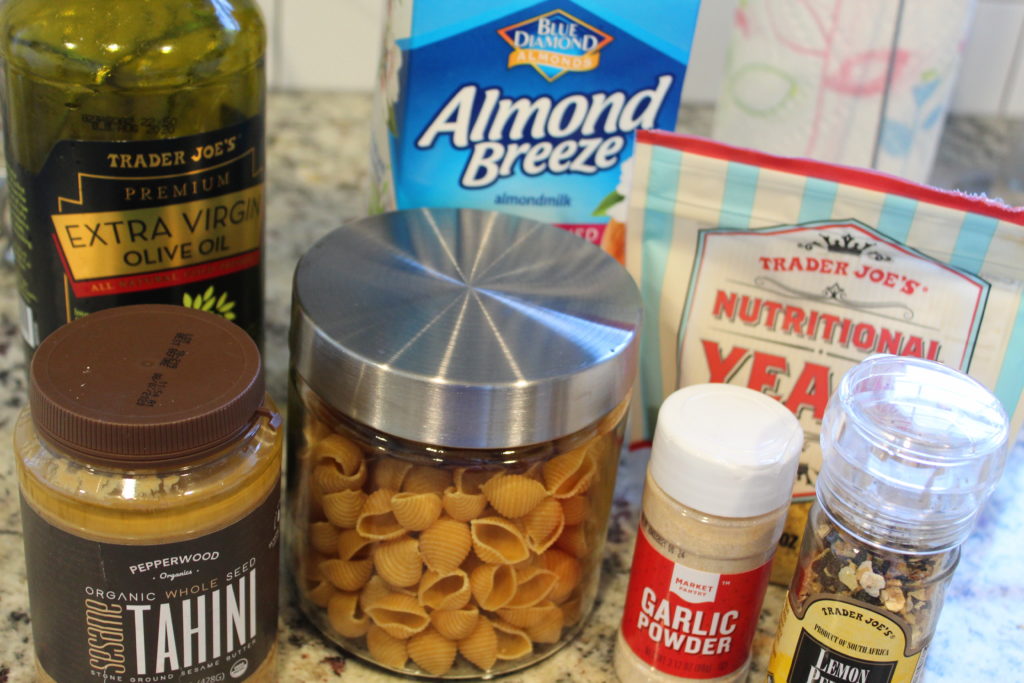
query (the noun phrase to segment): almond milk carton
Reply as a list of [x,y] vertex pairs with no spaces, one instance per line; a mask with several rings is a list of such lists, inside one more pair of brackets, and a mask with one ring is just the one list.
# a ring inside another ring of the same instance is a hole
[[388,11],[373,136],[374,211],[426,207],[454,207],[498,210],[554,223],[606,248],[621,260],[624,246],[622,165],[631,155],[636,129],[674,129],[700,0],[546,0],[541,2],[516,0],[391,0]]

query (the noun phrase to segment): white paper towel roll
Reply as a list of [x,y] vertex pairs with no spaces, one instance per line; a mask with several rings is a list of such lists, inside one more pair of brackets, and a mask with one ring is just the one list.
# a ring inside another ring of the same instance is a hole
[[729,58],[715,115],[713,137],[722,141],[774,153],[809,157],[842,164],[875,168],[924,183],[928,179],[951,96],[967,30],[974,11],[974,0],[740,0],[735,16]]

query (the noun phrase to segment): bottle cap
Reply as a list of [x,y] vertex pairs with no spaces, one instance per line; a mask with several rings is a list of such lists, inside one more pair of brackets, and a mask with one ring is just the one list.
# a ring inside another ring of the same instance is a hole
[[82,459],[122,466],[172,462],[197,457],[217,450],[239,436],[251,424],[264,399],[264,376],[258,348],[242,328],[214,314],[178,306],[149,304],[107,309],[67,324],[50,334],[37,349],[31,363],[29,396],[33,422],[41,436]]
[[803,444],[803,432],[795,416],[776,400],[750,389],[726,384],[698,384],[676,391],[665,400],[659,411],[650,464],[652,478],[672,499],[706,514],[724,517],[752,517],[761,515],[783,506],[790,500],[799,457]]
[[1002,474],[1009,430],[1007,417],[998,399],[977,381],[940,363],[914,358],[880,355],[868,358],[847,372],[828,404],[821,428],[823,464],[816,486],[820,501],[851,531],[872,544],[890,548],[909,548],[939,551],[960,544],[969,535],[978,513]]

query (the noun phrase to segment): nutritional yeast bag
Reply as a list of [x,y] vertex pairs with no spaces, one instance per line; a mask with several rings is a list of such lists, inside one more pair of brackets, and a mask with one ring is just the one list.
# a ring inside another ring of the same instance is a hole
[[530,0],[390,0],[373,137],[374,211],[424,207],[457,207],[498,210],[556,223],[622,257],[624,208],[619,168],[631,156],[634,130],[674,127],[700,0]]
[[821,460],[818,435],[827,400],[848,368],[874,353],[931,358],[969,374],[994,392],[1012,418],[1016,435],[1024,414],[1024,211],[981,198],[929,188],[880,173],[758,153],[688,136],[642,130],[638,135],[629,201],[626,263],[641,289],[645,304],[639,401],[634,399],[634,437],[649,438],[658,406],[675,388],[708,381],[744,385],[777,398],[799,418],[807,436],[794,491],[794,505],[783,536],[773,581],[788,583]]

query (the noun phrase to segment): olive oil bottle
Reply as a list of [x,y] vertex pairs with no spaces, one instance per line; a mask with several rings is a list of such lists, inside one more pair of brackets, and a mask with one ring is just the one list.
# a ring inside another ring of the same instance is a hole
[[104,308],[137,303],[170,303],[214,312],[240,325],[261,345],[263,320],[265,31],[255,0],[6,0],[0,8],[0,88],[9,182],[12,236],[22,308],[22,333],[30,351],[60,325]]

